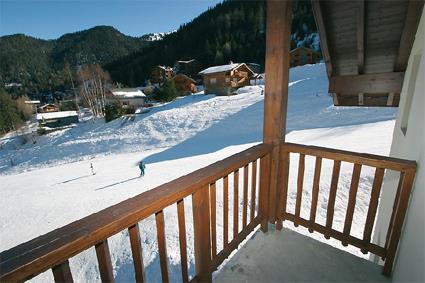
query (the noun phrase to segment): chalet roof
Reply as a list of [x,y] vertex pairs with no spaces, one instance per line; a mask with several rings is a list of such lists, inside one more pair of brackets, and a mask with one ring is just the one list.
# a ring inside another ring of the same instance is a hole
[[404,0],[382,1],[362,1],[312,0],[313,11],[320,36],[321,48],[329,79],[329,92],[334,94],[334,105],[357,106],[398,106],[399,98],[403,82],[404,74],[419,22],[423,7],[425,1]]
[[60,111],[58,112],[39,113],[36,115],[36,119],[39,120],[44,120],[62,118],[67,117],[78,116],[78,113],[75,111]]
[[224,65],[210,67],[198,73],[201,75],[205,75],[209,74],[227,72],[236,69],[242,66],[244,66],[253,73],[251,69],[244,63],[234,63],[230,64]]
[[196,59],[192,59],[188,60],[182,60],[176,61],[180,64],[186,64],[191,63],[196,61]]
[[111,91],[114,96],[118,98],[142,98],[147,96],[139,89],[116,89],[118,90],[113,90]]
[[41,106],[38,108],[44,109],[42,108],[51,107],[58,107],[54,104],[45,104]]

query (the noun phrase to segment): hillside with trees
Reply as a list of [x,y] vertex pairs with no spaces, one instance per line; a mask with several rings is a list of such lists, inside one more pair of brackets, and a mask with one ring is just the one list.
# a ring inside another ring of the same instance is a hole
[[[78,32],[66,34],[55,40],[43,40],[20,34],[0,37],[0,88],[6,84],[14,82],[22,84],[22,87],[16,90],[8,90],[9,93],[19,95],[67,89],[71,89],[71,78],[75,79],[77,67],[89,64],[98,64],[109,72],[113,81],[130,87],[144,85],[150,74],[152,67],[159,64],[173,66],[176,61],[195,58],[205,67],[221,64],[226,64],[231,60],[235,62],[252,62],[264,65],[265,50],[266,8],[266,0],[250,1],[242,1],[228,0],[209,9],[188,23],[183,24],[176,32],[164,34],[150,34],[137,38],[124,35],[113,27],[101,26]],[[301,45],[319,50],[315,24],[311,8],[311,2],[307,0],[299,0],[294,3],[294,14],[292,30],[293,47]]]
[[20,34],[0,37],[0,82],[2,87],[7,83],[16,82],[22,84],[22,88],[18,92],[27,93],[60,90],[70,88],[70,70],[74,70],[78,66],[89,64],[106,64],[135,52],[149,44],[149,41],[139,38],[127,36],[121,33],[113,27],[105,26],[98,26],[90,29],[78,32],[66,34],[55,40],[43,40]]
[[[252,62],[264,65],[265,51],[266,9],[266,1],[225,1],[205,12],[190,22],[181,26],[176,32],[166,36],[160,41],[154,42],[149,47],[105,66],[114,81],[118,81],[129,86],[143,85],[149,77],[152,67],[159,64],[173,66],[177,60],[186,60],[194,58],[201,62],[206,67],[214,65],[226,64],[231,60],[235,62]],[[310,1],[296,1],[294,7],[294,16],[292,28],[292,38],[295,46],[305,46],[319,50],[318,41],[313,41],[316,29]]]

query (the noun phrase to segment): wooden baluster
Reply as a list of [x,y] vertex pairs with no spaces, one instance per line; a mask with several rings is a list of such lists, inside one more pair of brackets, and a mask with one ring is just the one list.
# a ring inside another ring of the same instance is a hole
[[216,230],[216,184],[215,182],[211,184],[210,185],[210,200],[211,220],[211,234],[212,240],[211,238],[212,252],[212,258],[214,258],[217,254]]
[[196,268],[197,282],[212,282],[212,278],[210,270],[211,266],[211,252],[210,229],[209,197],[209,189],[207,185],[193,193],[192,197],[192,201],[194,225],[194,241]]
[[135,271],[135,276],[136,282],[145,282],[144,271],[143,261],[142,248],[140,236],[140,233],[138,224],[136,222],[136,224],[128,228],[129,235],[130,239],[131,249],[133,258],[133,262]]
[[268,219],[269,205],[268,207],[269,199],[269,191],[270,173],[271,159],[270,153],[260,158],[260,177],[259,200],[259,212],[261,219],[261,229],[264,233],[268,231]]
[[68,283],[72,283],[73,281],[72,274],[69,265],[69,261],[67,260],[52,268],[52,270],[55,282]]
[[353,216],[355,208],[356,201],[356,197],[358,189],[359,181],[361,170],[362,165],[360,164],[354,164],[351,183],[350,187],[348,203],[343,232],[345,239],[342,240],[342,244],[345,246],[349,245],[348,244],[347,239],[349,237],[352,224]]
[[[297,194],[296,201],[295,214],[296,218],[299,218],[300,216],[301,204],[302,200],[303,186],[304,175],[305,165],[305,156],[304,154],[300,154],[299,159],[298,175],[297,184]],[[294,223],[295,227],[299,225],[296,223]]]
[[[285,217],[287,205],[288,183],[289,179],[290,155],[290,153],[282,149],[280,159],[281,157],[280,163],[282,166],[282,171],[280,175],[278,186],[280,188],[279,192],[281,192],[278,197],[278,203],[277,210],[278,208],[277,217],[278,217],[276,227],[277,230],[281,230],[283,226],[283,221]],[[283,146],[282,148],[284,148],[284,144]]]
[[179,231],[179,241],[180,249],[181,261],[182,281],[186,283],[189,282],[188,272],[187,255],[186,233],[185,216],[184,201],[183,199],[177,202],[178,221]]
[[234,194],[233,213],[233,240],[237,238],[238,233],[239,229],[239,220],[238,216],[239,206],[239,169],[234,172]]
[[162,282],[169,282],[168,268],[167,257],[166,243],[165,232],[165,227],[164,214],[163,209],[155,214],[156,221],[157,235],[157,239],[160,258],[160,264],[161,270]]
[[387,232],[391,235],[390,236],[385,246],[387,247],[387,252],[383,272],[386,275],[390,277],[399,241],[403,224],[407,209],[412,188],[415,176],[415,168],[406,170],[402,175],[403,179],[402,180],[401,189],[399,194],[399,198],[394,201],[397,203],[394,216],[394,220],[392,230]]
[[322,158],[320,157],[316,157],[315,168],[312,191],[312,199],[310,215],[310,222],[311,227],[308,229],[311,234],[314,231],[313,226],[315,222],[317,207],[318,198],[319,192],[320,179],[321,171]]
[[244,173],[243,180],[243,210],[242,225],[242,229],[243,229],[247,226],[248,210],[248,177],[249,177],[248,165],[246,165],[244,166],[243,175]]
[[[371,239],[371,235],[374,223],[377,210],[379,197],[384,175],[385,169],[381,168],[376,168],[375,173],[374,179],[372,187],[371,196],[367,216],[363,237],[365,247],[369,244]],[[368,251],[366,248],[361,249],[362,253],[366,254]]]
[[251,196],[250,217],[250,221],[254,221],[253,220],[255,216],[256,204],[256,197],[257,169],[257,160],[255,160],[252,162],[252,166],[251,185]]
[[[326,225],[327,230],[332,230],[332,226],[334,211],[335,202],[338,184],[339,175],[340,173],[341,161],[337,160],[334,160],[333,170],[329,195],[327,210],[327,214]],[[328,239],[330,238],[329,234],[325,233],[325,238]]]
[[110,255],[107,238],[104,241],[97,244],[95,246],[96,253],[98,261],[99,269],[101,280],[103,282],[114,282],[113,270]]
[[228,201],[229,197],[228,196],[228,176],[224,176],[226,177],[223,177],[223,211],[224,209],[223,218],[223,244],[224,248],[226,248],[228,244],[228,209],[229,211]]
[[396,208],[398,204],[397,202],[399,199],[399,198],[401,191],[402,185],[404,178],[405,172],[401,171],[403,172],[400,172],[399,180],[397,188],[396,193],[394,200],[392,213],[391,216],[389,223],[389,226],[387,232],[385,245],[385,249],[389,248],[388,247],[389,240],[393,225],[393,223],[396,211]]

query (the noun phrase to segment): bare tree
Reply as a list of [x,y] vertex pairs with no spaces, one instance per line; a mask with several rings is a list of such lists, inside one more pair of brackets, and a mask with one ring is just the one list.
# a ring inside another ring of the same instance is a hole
[[80,67],[77,73],[79,84],[79,91],[80,95],[92,111],[94,117],[103,117],[105,113],[105,105],[106,91],[109,84],[111,83],[111,79],[109,73],[104,71],[99,65],[95,64],[93,65],[87,65]]

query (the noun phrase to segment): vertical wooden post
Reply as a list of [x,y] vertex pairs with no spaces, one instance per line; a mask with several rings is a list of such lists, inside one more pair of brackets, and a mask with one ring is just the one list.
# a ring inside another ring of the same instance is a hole
[[70,272],[69,261],[67,260],[52,268],[52,272],[53,272],[55,282],[67,283],[71,283],[75,281],[73,281],[71,270]]
[[105,239],[105,240],[95,245],[96,254],[97,256],[101,281],[106,283],[107,282],[114,282],[113,269],[111,260],[110,255],[108,243],[107,239]]
[[128,228],[133,259],[134,268],[135,272],[135,276],[136,282],[141,283],[145,282],[144,272],[143,259],[142,250],[139,227],[137,223],[136,224]]
[[[279,165],[280,147],[280,143],[285,141],[287,103],[288,93],[289,71],[290,30],[292,19],[292,14],[291,1],[285,1],[267,0],[267,22],[266,45],[266,65],[265,70],[267,77],[265,87],[264,114],[263,143],[273,145],[270,170],[269,197],[268,219],[274,224],[276,220],[277,202],[280,189],[277,185],[278,176],[281,174]],[[266,168],[262,166],[262,170]]]
[[401,190],[398,199],[395,200],[396,205],[395,209],[393,226],[391,231],[387,231],[390,235],[385,246],[387,247],[387,252],[384,266],[383,270],[383,274],[390,276],[391,274],[394,261],[396,255],[397,249],[401,234],[403,224],[406,213],[413,184],[415,176],[415,169],[410,169],[404,172],[402,179]]
[[212,282],[212,278],[210,270],[211,260],[211,249],[210,226],[209,196],[209,187],[208,185],[193,193],[192,199],[194,230],[194,238],[195,260],[196,275],[199,282]]

